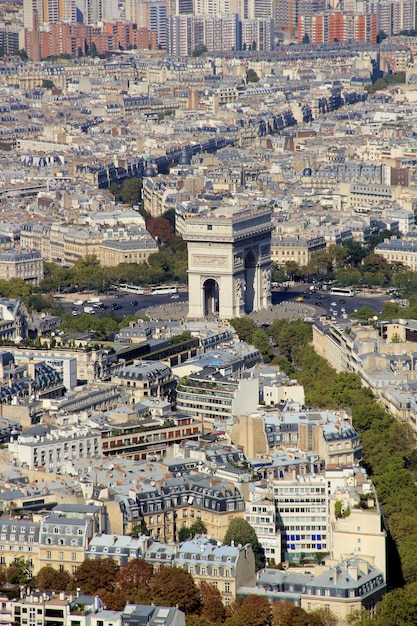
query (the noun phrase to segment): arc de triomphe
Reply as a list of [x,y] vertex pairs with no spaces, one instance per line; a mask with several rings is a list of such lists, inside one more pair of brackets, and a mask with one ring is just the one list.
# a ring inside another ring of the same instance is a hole
[[216,315],[222,319],[243,316],[247,313],[267,308],[271,305],[270,279],[271,273],[271,210],[265,207],[259,208],[221,207],[204,214],[192,216],[186,219],[184,237],[188,245],[188,265],[189,307],[188,318],[203,318],[209,315]]

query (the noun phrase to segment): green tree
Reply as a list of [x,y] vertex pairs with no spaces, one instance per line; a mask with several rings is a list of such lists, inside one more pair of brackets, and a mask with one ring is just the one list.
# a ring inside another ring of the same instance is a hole
[[286,261],[285,265],[284,265],[287,275],[291,281],[297,281],[305,277],[306,273],[300,266],[296,261]]
[[124,181],[121,190],[121,198],[122,202],[131,205],[131,206],[139,204],[141,200],[142,179],[135,177],[132,178],[129,178]]
[[360,271],[354,267],[347,267],[345,268],[340,268],[336,271],[335,278],[338,285],[342,287],[360,285],[362,278],[362,276]]
[[207,52],[207,47],[203,44],[199,44],[197,45],[196,45],[192,53],[192,56],[195,57],[199,57],[203,55],[203,54]]
[[98,56],[98,53],[97,48],[95,42],[92,42],[89,50],[88,53],[89,56],[93,57],[93,58]]
[[224,545],[232,545],[232,541],[236,546],[240,544],[243,545],[249,543],[251,544],[255,559],[255,566],[256,572],[264,566],[265,560],[263,550],[253,527],[243,518],[233,518],[230,522],[223,541]]
[[22,585],[32,587],[34,582],[33,577],[33,570],[29,560],[22,557],[16,557],[12,563],[9,566],[6,572],[6,576],[7,582],[11,584]]
[[262,356],[264,362],[270,362],[273,352],[268,335],[261,329],[256,329],[253,333],[252,337],[251,342],[254,347],[258,349]]
[[347,250],[348,254],[348,263],[354,267],[358,267],[366,255],[366,251],[362,244],[352,239],[350,239],[343,243],[343,247]]
[[366,320],[371,319],[376,315],[376,311],[371,308],[368,306],[362,306],[356,313],[352,313],[350,317],[358,319]]
[[240,318],[234,318],[230,319],[230,324],[235,330],[240,340],[245,342],[250,343],[256,328],[255,322],[251,319],[247,317]]
[[284,268],[273,262],[271,266],[271,278],[272,282],[282,283],[287,281],[288,280],[288,276]]
[[310,38],[307,32],[303,35],[302,42],[303,45],[310,44]]
[[417,584],[415,583],[403,589],[398,589],[386,594],[382,600],[377,606],[375,616],[371,623],[377,626],[409,626],[412,624],[417,624]]
[[179,529],[178,536],[178,541],[182,542],[186,541],[191,538],[191,533],[190,528],[185,525]]
[[41,87],[48,90],[51,90],[55,88],[55,86],[52,80],[48,79],[43,79]]
[[191,575],[183,569],[174,567],[162,567],[154,576],[150,584],[150,589],[153,602],[158,605],[167,606],[176,606],[187,614],[199,613],[201,604],[199,592]]
[[254,83],[259,82],[259,77],[255,70],[251,68],[247,69],[246,78],[247,83]]
[[201,519],[197,519],[190,527],[191,532],[193,537],[197,535],[200,535],[207,534],[207,528],[203,521]]

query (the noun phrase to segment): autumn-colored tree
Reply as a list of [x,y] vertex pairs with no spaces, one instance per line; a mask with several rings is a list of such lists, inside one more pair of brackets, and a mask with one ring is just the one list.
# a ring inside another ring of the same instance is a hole
[[119,571],[119,567],[115,561],[110,558],[104,559],[88,559],[82,562],[74,574],[74,579],[76,586],[80,588],[83,593],[90,595],[100,595],[114,592],[116,583],[116,578]]
[[200,586],[201,610],[201,616],[206,618],[214,623],[223,623],[226,613],[219,590],[215,586],[204,581],[201,581]]
[[116,585],[117,593],[123,598],[125,602],[140,604],[147,604],[150,597],[150,584],[154,576],[153,565],[142,559],[134,559],[122,566],[117,575],[116,580]]
[[309,615],[305,610],[289,601],[281,601],[274,603],[272,610],[272,626],[309,626]]
[[336,626],[339,622],[338,618],[329,609],[322,607],[315,610],[309,613],[309,626]]
[[255,595],[250,595],[243,599],[235,614],[235,616],[243,622],[244,626],[266,626],[271,625],[272,618],[271,605],[266,597]]
[[162,217],[151,217],[147,222],[147,229],[155,239],[157,236],[162,243],[166,243],[170,241],[174,236],[174,231],[172,225],[170,221]]
[[35,578],[35,583],[37,588],[42,591],[63,591],[70,590],[74,585],[73,577],[65,570],[61,571],[57,570],[51,566],[48,565],[41,568]]
[[213,626],[213,622],[212,622],[207,618],[199,615],[193,614],[191,615],[187,615],[186,622],[186,626]]
[[158,605],[167,606],[174,606],[178,605],[179,609],[183,611],[187,614],[199,613],[200,607],[200,598],[198,589],[194,582],[193,577],[187,572],[181,568],[169,567],[162,567],[155,575],[150,583],[150,588],[153,602]]

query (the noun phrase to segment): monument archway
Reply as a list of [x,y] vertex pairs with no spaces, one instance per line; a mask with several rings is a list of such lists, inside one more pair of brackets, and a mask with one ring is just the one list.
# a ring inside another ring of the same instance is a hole
[[187,241],[188,251],[188,286],[189,306],[188,317],[192,319],[200,319],[214,314],[223,320],[242,316],[249,312],[265,309],[271,305],[270,282],[271,252],[271,209],[267,207],[224,207],[187,217],[183,226],[183,238]]
[[253,311],[255,307],[256,298],[256,294],[257,288],[256,289],[257,277],[257,259],[255,254],[253,250],[248,250],[250,251],[246,254],[244,266],[245,268],[245,279],[246,283],[245,298],[245,312],[249,313]]
[[219,285],[217,281],[211,278],[208,279],[203,282],[203,291],[204,313],[205,316],[210,315],[214,315],[218,314],[219,310]]

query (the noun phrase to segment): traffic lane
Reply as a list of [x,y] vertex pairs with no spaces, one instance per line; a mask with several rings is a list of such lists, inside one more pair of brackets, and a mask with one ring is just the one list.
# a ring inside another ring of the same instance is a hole
[[[318,290],[315,292],[307,292],[311,285],[306,283],[299,283],[283,291],[278,291],[272,292],[272,305],[278,305],[287,302],[292,302],[299,298],[303,298],[302,302],[315,308],[320,315],[324,311],[328,314],[335,309],[340,316],[345,312],[349,315],[364,306],[371,308],[377,314],[382,310],[384,303],[390,298],[386,295],[369,296],[365,294],[360,294],[353,296],[341,296],[333,295],[326,291]],[[346,311],[340,311],[343,307]],[[335,305],[331,305],[334,301]]]
[[[113,312],[119,317],[134,315],[139,312],[143,314],[143,311],[155,305],[167,305],[171,303],[179,303],[188,301],[188,292],[180,292],[177,294],[143,295],[133,294],[121,294],[107,295],[104,297],[100,297],[100,303],[108,307],[104,310],[98,307],[94,308],[95,315],[100,316]],[[77,306],[72,303],[63,303],[67,312],[76,311],[78,315],[84,313],[84,306],[94,306],[86,302]],[[131,304],[136,301],[138,304]]]
[[[366,306],[372,309],[377,315],[383,309],[384,303],[388,300],[387,296],[368,297],[361,295],[348,297],[323,294],[322,298],[318,300],[316,298],[315,302],[318,302],[319,306],[329,312],[332,310],[336,310],[340,314],[346,312],[348,315],[357,311],[361,308]],[[345,312],[341,310],[345,308]]]

